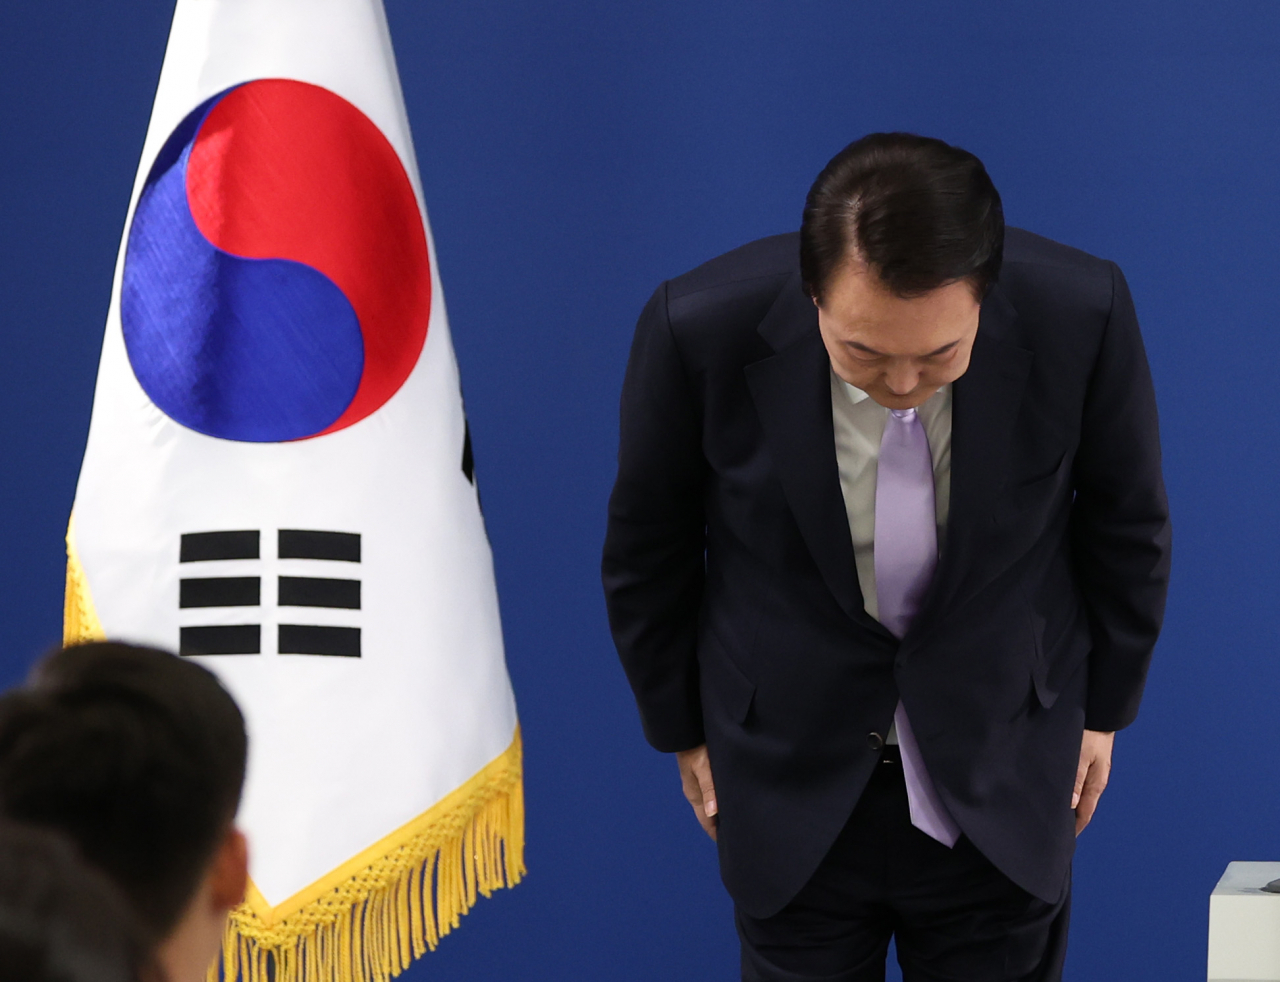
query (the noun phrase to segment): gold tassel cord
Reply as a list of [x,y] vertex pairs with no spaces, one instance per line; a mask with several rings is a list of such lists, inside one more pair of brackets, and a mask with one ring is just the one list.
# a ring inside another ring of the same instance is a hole
[[[521,737],[518,727],[509,747],[471,779],[419,816],[286,902],[271,907],[251,883],[247,901],[230,914],[220,962],[210,968],[209,981],[242,982],[386,982],[439,943],[482,896],[487,897],[496,889],[513,886],[524,876],[524,814]],[[69,527],[64,641],[71,644],[104,637]]]
[[317,884],[322,893],[281,918],[282,907],[269,908],[253,890],[247,903],[233,911],[223,947],[223,978],[235,982],[384,982],[400,973],[451,931],[482,896],[518,883],[523,876],[523,809],[521,742],[518,730],[510,747],[461,787],[420,816]]
[[74,516],[69,524],[66,539],[68,562],[65,588],[63,638],[64,644],[68,645],[103,639],[104,633],[93,602],[74,542]]

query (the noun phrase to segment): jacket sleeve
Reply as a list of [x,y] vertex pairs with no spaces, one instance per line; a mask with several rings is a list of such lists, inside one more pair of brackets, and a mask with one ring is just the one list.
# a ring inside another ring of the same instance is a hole
[[622,391],[618,472],[609,505],[602,575],[612,635],[636,699],[647,739],[658,750],[671,752],[692,748],[704,743],[697,657],[698,620],[705,575],[704,459],[701,444],[700,407],[676,346],[668,316],[665,283],[652,297],[639,318]]
[[1112,263],[1112,305],[1085,400],[1081,439],[1075,462],[1074,477],[1076,493],[1071,516],[1071,539],[1076,578],[1083,596],[1092,634],[1085,727],[1110,732],[1128,726],[1136,717],[1152,652],[1162,624],[1170,569],[1171,527],[1162,475],[1158,423],[1154,390],[1132,300],[1122,272]]

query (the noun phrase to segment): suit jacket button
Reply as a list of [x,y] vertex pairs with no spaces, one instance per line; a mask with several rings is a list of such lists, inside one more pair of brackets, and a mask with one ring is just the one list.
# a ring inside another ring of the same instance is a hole
[[869,748],[874,751],[878,751],[882,749],[884,745],[884,738],[878,733],[874,731],[868,734],[867,741]]

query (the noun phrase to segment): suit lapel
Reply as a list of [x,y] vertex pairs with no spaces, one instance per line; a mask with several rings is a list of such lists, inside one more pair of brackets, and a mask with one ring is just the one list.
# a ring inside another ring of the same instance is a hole
[[976,582],[972,574],[978,559],[978,532],[992,521],[994,503],[1007,475],[1010,444],[1033,357],[1032,352],[1013,343],[1012,329],[1017,313],[997,287],[985,301],[968,371],[953,384],[951,464],[951,496],[946,541],[939,569],[910,637],[927,632],[946,607],[963,599]]
[[785,288],[758,329],[777,353],[745,367],[746,379],[762,425],[765,441],[795,520],[827,586],[847,615],[868,629],[891,639],[889,632],[866,613],[857,578],[853,546],[836,463],[830,387],[830,362],[818,329],[816,310],[795,277]]
[[[784,289],[758,329],[776,354],[745,367],[746,379],[783,489],[803,537],[828,587],[849,617],[877,635],[892,640],[890,632],[865,612],[835,455],[830,388],[830,362],[818,329],[816,311],[796,276]],[[929,631],[947,607],[963,599],[972,585],[981,529],[992,520],[992,508],[1007,473],[1007,458],[1033,355],[1012,340],[1016,312],[997,286],[984,303],[969,370],[953,384],[950,510],[942,559],[920,616],[905,640],[912,641]]]

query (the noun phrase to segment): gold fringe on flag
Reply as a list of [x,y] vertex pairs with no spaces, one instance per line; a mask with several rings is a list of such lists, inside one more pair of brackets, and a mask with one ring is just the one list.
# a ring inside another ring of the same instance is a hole
[[[518,727],[510,746],[472,778],[418,817],[282,904],[271,907],[251,882],[245,903],[231,912],[220,961],[210,968],[209,982],[336,982],[386,982],[440,942],[481,897],[518,883],[523,876],[524,816],[521,737]],[[64,630],[65,644],[103,639],[104,635],[69,528]]]
[[233,912],[224,941],[222,972],[227,982],[346,982],[384,982],[400,973],[460,923],[480,895],[487,897],[496,889],[517,884],[526,871],[523,862],[523,807],[520,736],[518,730],[510,747],[461,787],[414,820],[284,904],[271,909],[252,886],[246,903]]
[[68,559],[65,590],[63,638],[64,646],[104,639],[104,634],[74,543],[74,515],[67,530],[66,541]]

